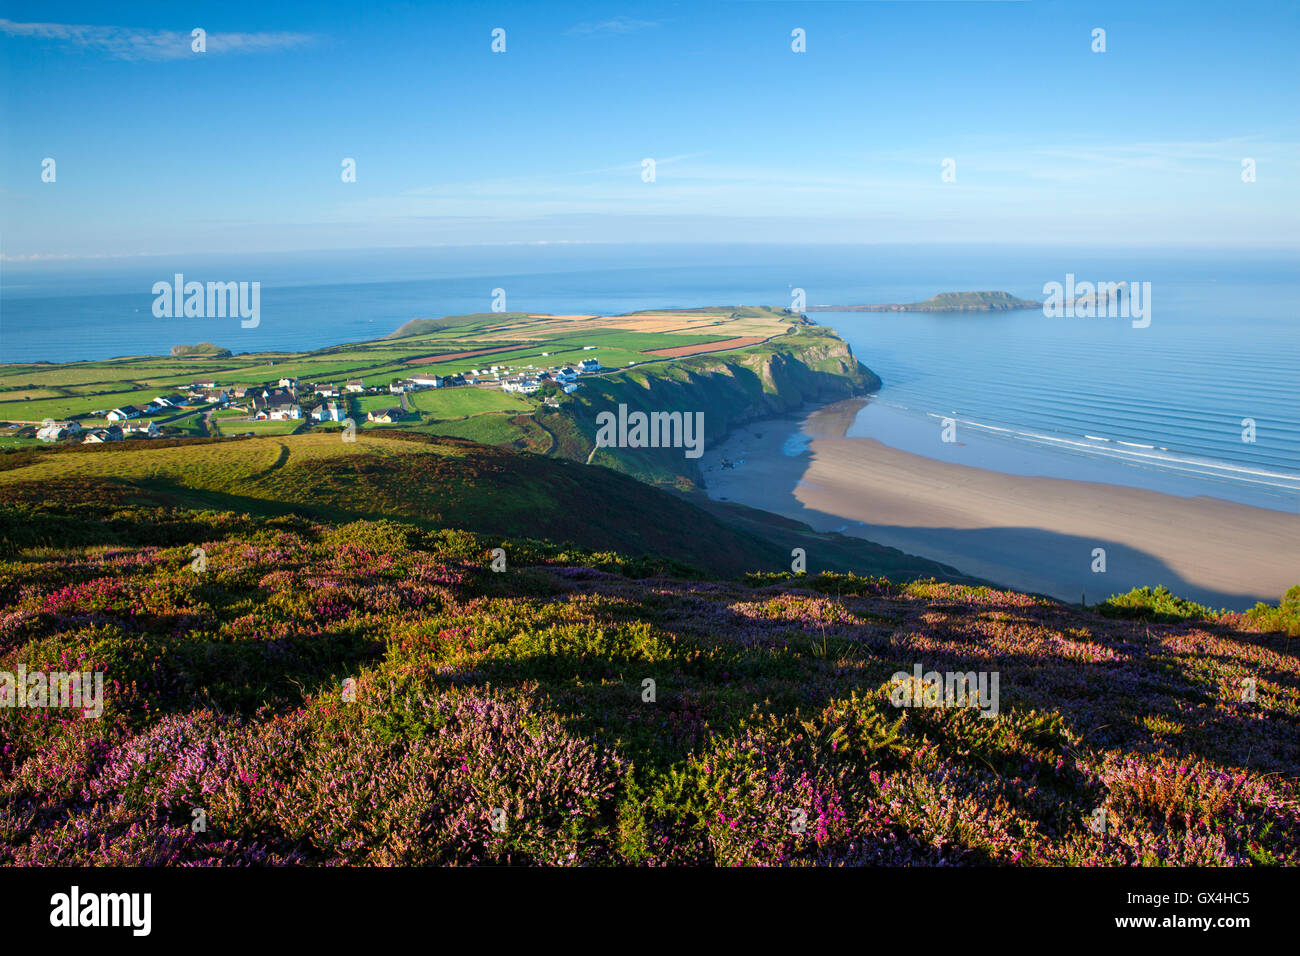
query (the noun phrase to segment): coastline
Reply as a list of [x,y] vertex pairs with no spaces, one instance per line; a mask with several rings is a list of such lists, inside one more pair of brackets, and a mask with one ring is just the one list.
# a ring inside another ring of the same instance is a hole
[[[1242,610],[1259,601],[1276,602],[1287,587],[1300,582],[1300,516],[1202,496],[1186,498],[1146,489],[1060,478],[1009,474],[922,457],[865,437],[845,437],[863,403],[849,399],[803,414],[746,425],[707,451],[701,461],[708,497],[736,502],[804,522],[820,531],[839,531],[947,564],[1003,586],[1078,602],[1085,592],[1089,604],[1135,587],[1164,585],[1177,595],[1219,608]],[[1106,549],[1106,572],[1093,573],[1094,548]],[[720,467],[723,458],[744,463],[734,468]],[[809,571],[816,571],[816,555],[808,554]]]

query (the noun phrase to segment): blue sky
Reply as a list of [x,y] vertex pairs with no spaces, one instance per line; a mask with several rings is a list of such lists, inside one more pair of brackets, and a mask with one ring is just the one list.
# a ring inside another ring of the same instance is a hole
[[[5,4],[0,30],[4,80],[0,251],[6,260],[517,242],[1003,242],[1243,245],[1300,245],[1299,5],[1293,3],[867,2],[519,3],[385,4],[382,12],[365,3],[235,3],[206,4]],[[208,52],[190,52],[193,27],[207,30]],[[491,30],[506,29],[506,53],[491,53]],[[357,182],[340,181],[344,157],[357,160]],[[792,29],[806,30],[807,53],[791,52]],[[1107,52],[1092,53],[1092,30],[1105,28]],[[1242,159],[1255,159],[1258,180],[1242,183]],[[56,182],[40,181],[45,157],[56,160]],[[641,181],[644,158],[656,159],[656,182]],[[942,182],[943,160],[955,161],[956,182]]]

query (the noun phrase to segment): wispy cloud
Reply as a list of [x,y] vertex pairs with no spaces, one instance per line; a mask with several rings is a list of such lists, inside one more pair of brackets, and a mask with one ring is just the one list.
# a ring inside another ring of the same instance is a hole
[[[630,171],[639,171],[642,167],[642,159],[622,164],[579,171],[573,174],[579,176],[612,173],[624,173]],[[656,166],[667,166],[683,161],[707,155],[707,153],[691,153],[665,157],[650,157],[655,160]]]
[[628,34],[659,26],[658,21],[643,20],[620,16],[611,19],[600,21],[585,21],[570,28],[566,33],[570,35],[619,35]]
[[[114,58],[126,60],[167,60],[193,57],[191,31],[155,30],[132,27],[46,23],[22,23],[0,18],[0,33],[12,36],[54,41],[69,46],[105,53]],[[313,41],[315,37],[310,34],[287,32],[243,33],[209,33],[206,37],[206,54],[265,52],[301,46]]]

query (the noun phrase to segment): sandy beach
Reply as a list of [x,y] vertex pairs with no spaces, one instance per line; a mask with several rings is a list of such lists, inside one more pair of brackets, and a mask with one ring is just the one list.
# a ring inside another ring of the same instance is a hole
[[[701,463],[710,496],[786,515],[824,531],[840,531],[954,566],[964,572],[1010,588],[1043,593],[1077,603],[1084,593],[1089,604],[1136,586],[1163,584],[1176,594],[1221,608],[1244,609],[1261,600],[1276,603],[1286,588],[1300,582],[1300,516],[1206,497],[1185,498],[1142,489],[1054,478],[1016,476],[931,459],[890,448],[873,439],[843,437],[861,403],[854,401],[827,406],[798,419],[764,421],[748,425],[707,451]],[[1097,547],[1105,550],[1105,572],[1093,572]],[[801,431],[808,438],[805,452],[795,455],[782,453],[799,447]],[[816,555],[808,554],[809,571],[816,571]],[[722,468],[722,458],[744,464]]]

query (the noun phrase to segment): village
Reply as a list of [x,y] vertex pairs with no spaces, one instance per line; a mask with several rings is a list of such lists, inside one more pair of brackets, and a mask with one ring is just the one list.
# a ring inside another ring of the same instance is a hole
[[[255,423],[278,422],[311,424],[350,421],[381,425],[420,420],[420,414],[407,398],[409,394],[433,389],[481,388],[530,397],[548,388],[552,393],[571,394],[579,387],[579,376],[605,370],[596,358],[539,370],[531,365],[524,369],[499,365],[448,375],[418,373],[383,384],[367,384],[364,378],[348,378],[341,383],[305,383],[293,376],[261,384],[221,384],[216,378],[196,380],[180,393],[158,395],[143,406],[130,405],[98,410],[62,421],[47,420],[33,433],[40,441],[90,444],[167,437],[169,423],[200,414],[205,432],[212,421],[223,436],[254,433]],[[394,404],[376,408],[373,399],[364,403],[368,407],[362,414],[360,398],[391,395]],[[547,397],[544,403],[556,405],[556,397]],[[241,424],[247,424],[250,430],[241,433]]]

